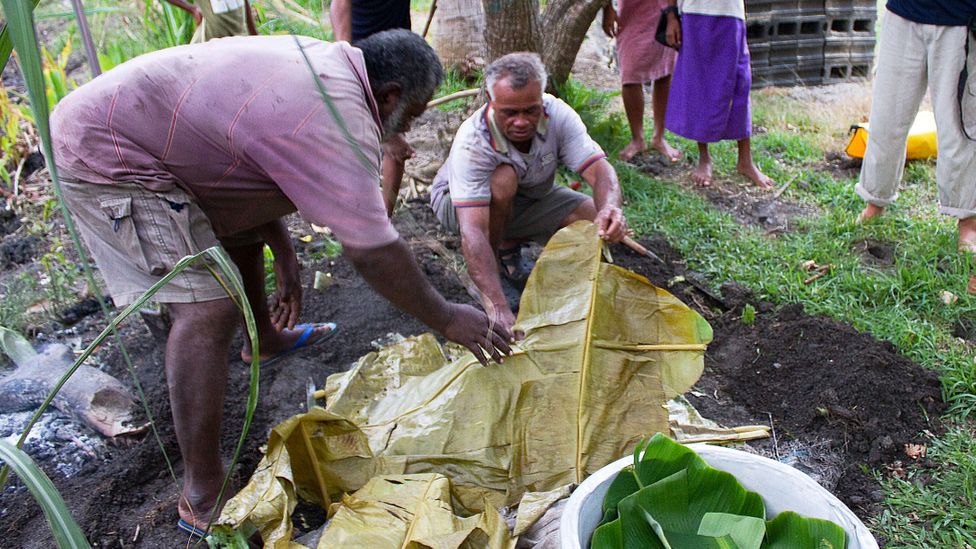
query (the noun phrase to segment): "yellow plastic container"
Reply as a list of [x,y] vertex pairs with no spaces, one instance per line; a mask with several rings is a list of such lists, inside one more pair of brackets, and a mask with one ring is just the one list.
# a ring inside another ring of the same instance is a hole
[[[909,132],[906,153],[906,159],[911,160],[932,158],[937,157],[937,147],[936,128],[934,114],[929,111],[919,111]],[[853,158],[863,158],[866,148],[869,135],[869,123],[864,123],[851,126],[851,137],[844,151]]]

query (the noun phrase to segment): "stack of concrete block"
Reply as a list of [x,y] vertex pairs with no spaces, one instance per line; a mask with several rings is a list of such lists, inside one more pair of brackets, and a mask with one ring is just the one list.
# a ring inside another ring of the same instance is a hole
[[746,0],[746,17],[747,39],[751,55],[754,87],[812,85],[842,82],[869,76],[873,61],[877,7],[876,0]]

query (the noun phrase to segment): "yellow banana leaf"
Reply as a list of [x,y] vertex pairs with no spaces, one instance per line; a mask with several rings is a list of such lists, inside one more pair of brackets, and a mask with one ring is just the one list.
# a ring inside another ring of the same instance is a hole
[[[292,461],[293,491],[324,504],[362,486],[376,475],[439,473],[451,478],[456,497],[467,513],[518,502],[524,492],[545,492],[580,481],[599,468],[632,451],[638,440],[656,432],[670,432],[666,401],[690,388],[702,373],[704,350],[712,335],[706,321],[666,291],[656,288],[642,276],[601,261],[602,244],[592,223],[578,223],[557,233],[546,247],[526,286],[517,325],[526,333],[520,350],[501,365],[483,367],[466,351],[451,362],[431,334],[414,337],[364,357],[348,372],[331,377],[327,385],[328,416],[318,410],[291,420],[289,434],[278,428],[269,443],[266,461],[285,456],[275,446],[284,443]],[[263,530],[279,536],[288,517],[261,521],[245,511],[221,521],[233,525],[247,519]],[[267,489],[251,482],[237,498],[251,500]],[[359,425],[362,439],[336,425]],[[287,482],[273,492],[287,495]],[[279,504],[281,514],[290,514],[290,508]],[[328,436],[336,428],[343,436]]]
[[451,486],[449,478],[438,474],[375,477],[354,494],[344,496],[327,528],[317,544],[319,549],[349,548],[458,549],[464,548],[511,549],[515,542],[502,518],[494,508],[488,507],[483,513],[463,518],[455,515],[451,502]]

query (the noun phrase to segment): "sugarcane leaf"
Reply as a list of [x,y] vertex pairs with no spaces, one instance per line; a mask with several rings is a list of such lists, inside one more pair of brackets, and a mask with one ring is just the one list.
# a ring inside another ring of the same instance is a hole
[[846,534],[843,528],[828,520],[804,517],[792,511],[787,511],[779,514],[772,520],[767,522],[766,527],[767,535],[762,545],[762,549],[791,549],[800,548],[823,549],[843,549],[846,545]]
[[0,347],[3,351],[17,366],[21,366],[36,358],[38,354],[28,340],[18,333],[6,327],[0,326]]

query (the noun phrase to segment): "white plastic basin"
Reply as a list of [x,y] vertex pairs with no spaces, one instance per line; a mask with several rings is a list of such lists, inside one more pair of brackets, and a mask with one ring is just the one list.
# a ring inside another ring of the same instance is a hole
[[[848,549],[878,549],[878,543],[857,516],[837,498],[805,474],[789,466],[764,457],[733,449],[705,444],[688,445],[712,467],[733,474],[746,489],[760,494],[765,504],[768,518],[789,510],[808,517],[831,520],[846,530]],[[572,494],[563,512],[560,524],[560,549],[588,549],[592,534],[602,518],[602,500],[612,481],[620,470],[633,462],[633,456],[626,456],[599,470],[583,482]]]

